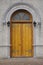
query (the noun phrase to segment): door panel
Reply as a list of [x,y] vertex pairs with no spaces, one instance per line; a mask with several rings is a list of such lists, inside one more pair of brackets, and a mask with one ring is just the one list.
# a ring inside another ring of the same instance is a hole
[[11,37],[12,41],[11,40],[12,44],[11,43],[12,47],[11,51],[12,57],[31,57],[32,55],[32,49],[33,51],[32,46],[32,24],[24,24],[26,23],[22,24],[19,24],[15,23],[17,24],[12,23],[12,29],[11,27],[12,34],[11,35],[12,39]]
[[21,56],[21,37],[20,28],[20,24],[12,24],[12,55],[13,57],[20,56]]
[[30,24],[23,24],[23,51],[22,55],[25,56],[31,56],[32,54],[32,25]]

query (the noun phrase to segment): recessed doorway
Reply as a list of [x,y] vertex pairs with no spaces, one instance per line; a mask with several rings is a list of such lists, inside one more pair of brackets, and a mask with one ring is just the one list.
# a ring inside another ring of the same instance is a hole
[[10,52],[10,56],[14,58],[15,57],[33,57],[33,26],[32,17],[31,13],[26,10],[23,10],[21,9],[16,11],[11,15],[10,24],[10,45],[11,43]]

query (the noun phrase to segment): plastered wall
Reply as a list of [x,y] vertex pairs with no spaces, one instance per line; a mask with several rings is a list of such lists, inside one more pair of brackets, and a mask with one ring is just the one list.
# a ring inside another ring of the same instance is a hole
[[[33,58],[34,57],[43,57],[43,0],[0,0],[0,58],[10,58],[10,27],[7,26],[7,24],[3,25],[4,20],[5,22],[7,21],[3,19],[6,19],[4,17],[6,16],[5,13],[13,4],[18,3],[22,3],[20,2],[25,3],[29,4],[35,8],[36,8],[36,11],[38,11],[40,15],[41,21],[40,19],[41,25],[42,26],[37,25],[37,26],[33,28],[33,38],[34,36],[33,40],[34,54]],[[38,22],[38,21],[37,20],[37,22]]]

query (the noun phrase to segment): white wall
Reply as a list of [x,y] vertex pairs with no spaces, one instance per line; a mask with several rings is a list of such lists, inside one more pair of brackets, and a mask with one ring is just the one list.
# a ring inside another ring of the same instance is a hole
[[[37,27],[34,28],[34,45],[33,43],[34,49],[34,57],[42,57],[43,55],[43,12],[42,14],[43,10],[43,0],[0,0],[0,58],[3,57],[1,58],[10,57],[10,47],[9,49],[10,45],[10,36],[9,29],[11,28],[7,27],[7,23],[6,25],[3,25],[3,21],[6,21],[4,20],[5,14],[5,12],[14,4],[18,2],[23,2],[28,3],[33,6],[34,6],[34,9],[35,7],[37,12],[38,10],[41,18],[41,30],[37,24]],[[40,47],[40,45],[41,45],[41,46]]]

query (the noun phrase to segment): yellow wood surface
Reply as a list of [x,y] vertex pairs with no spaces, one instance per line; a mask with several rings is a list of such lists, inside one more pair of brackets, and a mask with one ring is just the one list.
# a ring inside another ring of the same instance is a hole
[[30,24],[23,24],[23,51],[22,55],[25,56],[31,56],[32,54],[31,50],[32,52],[32,25]]
[[18,23],[14,24],[13,22],[12,27],[12,57],[31,57],[32,55],[32,49],[33,51],[32,46],[32,24],[16,24]]

